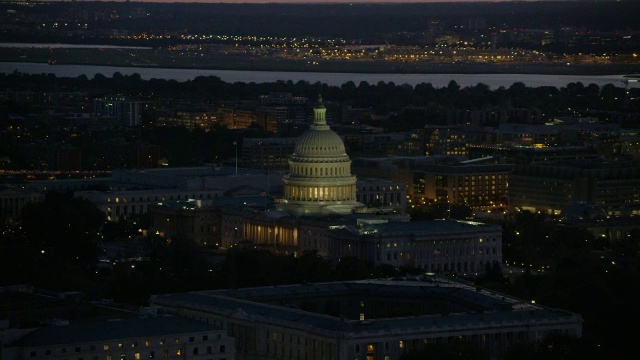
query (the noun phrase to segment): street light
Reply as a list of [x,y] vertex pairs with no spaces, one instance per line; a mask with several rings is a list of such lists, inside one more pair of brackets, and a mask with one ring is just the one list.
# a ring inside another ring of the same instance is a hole
[[235,147],[235,174],[237,177],[238,173],[238,152],[237,141],[234,141],[233,144]]

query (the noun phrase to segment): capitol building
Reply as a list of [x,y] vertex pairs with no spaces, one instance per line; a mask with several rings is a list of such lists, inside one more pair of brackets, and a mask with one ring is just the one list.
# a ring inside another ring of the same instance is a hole
[[314,109],[314,122],[306,132],[297,140],[294,152],[289,161],[289,173],[283,177],[284,187],[283,198],[279,208],[295,216],[311,216],[344,215],[352,213],[354,209],[366,206],[356,200],[356,177],[351,174],[351,161],[346,152],[343,141],[338,134],[331,130],[326,121],[326,109],[320,96],[317,105]]

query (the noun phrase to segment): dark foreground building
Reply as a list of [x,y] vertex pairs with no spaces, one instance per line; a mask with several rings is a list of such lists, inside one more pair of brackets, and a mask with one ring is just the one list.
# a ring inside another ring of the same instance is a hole
[[487,353],[487,359],[496,358],[512,345],[519,343],[531,343],[541,340],[551,332],[581,337],[582,319],[580,315],[562,310],[549,308],[530,302],[478,288],[459,281],[433,275],[426,275],[413,278],[308,284],[168,294],[151,296],[151,305],[172,313],[226,327],[228,334],[236,339],[236,358],[249,360],[280,359],[327,360],[360,359],[396,360],[409,350],[423,347],[427,344],[461,339],[478,344]]

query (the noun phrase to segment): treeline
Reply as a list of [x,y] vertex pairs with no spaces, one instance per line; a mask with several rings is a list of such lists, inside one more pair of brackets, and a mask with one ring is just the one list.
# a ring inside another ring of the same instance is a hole
[[[174,80],[155,79],[145,80],[138,74],[124,75],[116,71],[111,78],[99,73],[90,78],[85,75],[74,77],[58,77],[53,74],[27,74],[16,72],[0,74],[0,86],[7,91],[59,92],[66,91],[76,91],[87,92],[89,98],[111,95],[126,96],[138,99],[161,102],[165,105],[173,103],[212,104],[228,101],[258,100],[259,96],[275,92],[287,92],[293,95],[306,97],[313,101],[321,94],[328,105],[348,106],[372,109],[374,114],[387,115],[409,108],[452,109],[479,110],[484,109],[539,109],[547,119],[559,116],[570,116],[577,117],[612,111],[633,113],[640,111],[640,89],[632,86],[626,92],[624,83],[600,86],[596,84],[571,83],[560,88],[550,86],[530,87],[521,82],[516,82],[508,87],[500,87],[494,90],[482,83],[472,86],[462,87],[453,80],[445,87],[438,88],[429,83],[413,85],[381,81],[374,84],[363,81],[357,84],[351,80],[339,86],[331,86],[325,83],[302,81],[279,81],[268,83],[240,82],[228,83],[215,76],[199,76],[191,80],[181,82]],[[5,103],[5,108],[15,111],[20,108],[12,108],[10,103]],[[409,124],[409,128],[427,125],[423,124]]]

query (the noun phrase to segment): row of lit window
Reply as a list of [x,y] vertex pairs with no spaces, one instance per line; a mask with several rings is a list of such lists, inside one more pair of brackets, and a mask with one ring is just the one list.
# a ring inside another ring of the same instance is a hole
[[[198,199],[196,198],[202,199],[206,196],[206,198],[211,198],[212,194],[208,193],[207,194],[198,194],[198,197],[194,194],[190,195],[184,195],[184,200],[193,199]],[[153,196],[153,201],[167,201],[166,196],[159,196]],[[114,198],[116,204],[121,202],[125,203],[127,202],[127,198],[123,196],[122,198],[118,197]],[[151,197],[147,196],[145,201],[143,197],[139,197],[138,202],[146,201],[152,201]],[[177,195],[175,200],[181,200],[182,195]],[[131,202],[136,202],[135,197],[131,197]],[[169,200],[174,200],[173,195],[169,196]],[[107,202],[112,202],[112,198],[107,198]],[[218,194],[213,194],[215,198]]]

